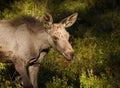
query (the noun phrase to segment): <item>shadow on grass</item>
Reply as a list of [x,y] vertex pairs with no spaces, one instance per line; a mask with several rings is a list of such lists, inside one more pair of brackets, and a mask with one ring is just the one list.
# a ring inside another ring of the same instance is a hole
[[[61,79],[65,77],[68,79],[67,84],[69,87],[71,85],[75,88],[80,88],[80,85],[79,74],[72,74],[75,75],[75,78],[73,78],[70,76],[68,75],[70,74],[66,75],[68,74],[63,74],[63,72],[59,70],[62,70],[60,68],[54,69],[54,65],[49,63],[49,64],[51,67],[50,69],[49,66],[42,66],[41,64],[40,69],[38,80],[39,88],[46,88],[46,84],[52,82],[53,82],[53,77],[57,77]],[[53,66],[53,70],[52,68]],[[69,73],[68,71],[67,73]],[[62,84],[61,85],[62,87]]]

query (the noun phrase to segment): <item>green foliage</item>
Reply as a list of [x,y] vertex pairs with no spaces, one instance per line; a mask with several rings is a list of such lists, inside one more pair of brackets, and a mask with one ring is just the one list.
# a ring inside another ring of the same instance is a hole
[[[70,41],[75,51],[76,58],[73,61],[69,62],[64,59],[61,55],[52,49],[51,50],[50,52],[46,57],[41,64],[40,68],[39,79],[38,84],[39,82],[39,88],[119,88],[120,86],[120,65],[119,67],[120,61],[120,24],[120,2],[116,0],[115,1],[111,0],[56,0],[48,0],[47,5],[46,3],[45,5],[46,1],[38,0],[25,0],[13,0],[8,1],[6,0],[2,0],[2,6],[0,3],[0,18],[2,19],[6,19],[13,18],[17,16],[26,15],[30,15],[39,18],[45,10],[46,10],[53,14],[55,21],[61,21],[59,20],[74,12],[78,12],[79,13],[79,17],[76,23],[73,27],[71,27],[69,31],[71,35]],[[20,88],[19,79],[21,77],[19,77],[17,72],[15,72],[14,66],[9,64],[1,64],[0,62],[0,87],[7,88]]]
[[61,79],[62,78],[57,77],[53,77],[52,80],[53,81],[49,81],[51,82],[47,84],[46,87],[49,88],[72,88],[72,86],[68,86],[67,83],[68,79],[65,77]]
[[[42,15],[42,11],[44,10],[43,6],[44,8],[44,5],[42,5],[39,7],[36,6],[37,1],[36,3],[32,0],[23,0],[17,1],[19,0],[14,0],[14,2],[11,1],[10,6],[2,7],[5,9],[1,12],[1,16],[0,16],[3,20],[3,18],[6,19],[14,18],[22,15],[27,15],[36,16],[37,17]],[[40,9],[41,6],[42,9]],[[9,7],[11,8],[6,8]]]
[[[19,83],[21,81],[19,80],[20,78],[15,70],[13,65],[9,64],[6,64],[0,63],[0,87],[3,88],[11,88],[15,87],[20,88],[21,87]],[[15,77],[16,77],[16,78],[15,79]]]

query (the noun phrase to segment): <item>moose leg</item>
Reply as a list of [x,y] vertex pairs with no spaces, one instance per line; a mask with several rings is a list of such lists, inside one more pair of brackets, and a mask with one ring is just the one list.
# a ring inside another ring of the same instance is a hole
[[37,82],[39,81],[37,81],[39,69],[39,64],[35,64],[31,66],[29,66],[29,74],[31,82],[33,86],[33,88],[38,88],[38,83]]
[[30,66],[29,67],[29,74],[33,87],[34,88],[38,88],[38,82],[37,84],[38,80],[37,82],[38,76],[38,75],[40,63],[44,57],[47,53],[48,52],[42,52],[41,51],[40,56],[37,62],[34,64]]
[[19,61],[18,60],[15,64],[14,62],[15,66],[15,67],[18,72],[22,78],[23,86],[23,88],[33,88],[33,87],[28,76],[26,66],[24,63],[25,62]]

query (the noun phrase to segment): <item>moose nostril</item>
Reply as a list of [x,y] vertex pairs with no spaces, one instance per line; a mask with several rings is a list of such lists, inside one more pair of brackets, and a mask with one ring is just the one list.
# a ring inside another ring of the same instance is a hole
[[70,54],[72,59],[76,58],[75,57],[74,53],[72,53]]

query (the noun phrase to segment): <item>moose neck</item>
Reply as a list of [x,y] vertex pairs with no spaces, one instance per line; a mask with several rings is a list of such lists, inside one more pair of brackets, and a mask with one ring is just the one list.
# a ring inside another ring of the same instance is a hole
[[39,47],[40,51],[44,49],[46,49],[51,48],[51,44],[52,38],[51,37],[46,31],[42,30],[38,33],[37,38],[37,40],[35,44],[39,44],[37,46],[38,49]]
[[53,48],[54,45],[53,40],[50,34],[46,32],[47,34],[47,41],[50,48]]

